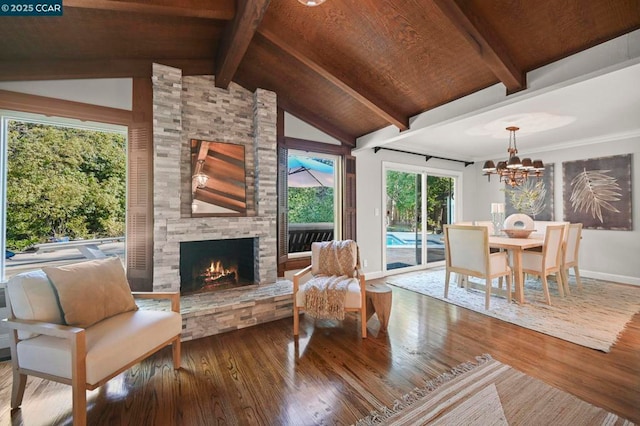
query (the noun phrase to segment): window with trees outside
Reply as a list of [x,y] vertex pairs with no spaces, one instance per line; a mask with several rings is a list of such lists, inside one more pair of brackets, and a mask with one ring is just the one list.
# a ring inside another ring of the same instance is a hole
[[46,118],[32,114],[21,114],[14,116],[2,116],[0,174],[2,181],[0,190],[2,207],[0,217],[0,249],[4,252],[0,264],[0,282],[18,273],[48,265],[60,265],[109,256],[118,256],[124,259],[125,251],[127,173],[127,127],[97,124],[93,126],[78,120]]
[[287,164],[288,168],[287,185],[288,254],[307,253],[311,250],[311,243],[318,241],[329,241],[340,237],[340,217],[341,195],[339,181],[340,156],[293,150],[288,150]]

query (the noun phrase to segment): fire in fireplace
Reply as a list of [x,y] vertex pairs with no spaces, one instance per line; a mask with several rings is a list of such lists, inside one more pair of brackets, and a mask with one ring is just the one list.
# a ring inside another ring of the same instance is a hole
[[185,242],[180,243],[180,260],[181,294],[192,294],[218,290],[234,288],[246,285],[254,284],[254,239],[250,238],[240,239]]

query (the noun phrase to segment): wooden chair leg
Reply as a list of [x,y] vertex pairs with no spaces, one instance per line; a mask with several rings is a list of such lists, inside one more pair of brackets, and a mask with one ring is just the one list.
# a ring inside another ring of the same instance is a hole
[[366,303],[365,303],[362,308],[360,312],[361,325],[361,329],[362,337],[363,339],[367,337],[367,330]]
[[73,401],[72,405],[73,425],[76,426],[86,426],[87,422],[87,410],[86,391],[85,387],[72,385],[72,397]]
[[580,274],[578,266],[577,265],[573,267],[575,273],[575,277],[578,289],[581,291],[582,291],[582,286]]
[[491,293],[492,282],[491,278],[486,278],[485,283],[485,309],[488,310],[490,305],[490,301]]
[[176,370],[180,369],[181,363],[181,345],[180,336],[177,336],[172,343],[172,349],[173,365]]
[[561,277],[563,282],[565,293],[568,297],[571,293],[569,283],[569,274],[567,269],[561,269],[560,272]]
[[510,304],[512,300],[512,293],[511,295],[512,289],[512,279],[511,274],[507,274],[506,277],[507,299]]
[[446,298],[448,297],[449,285],[450,275],[450,271],[447,270],[445,274],[445,283],[444,298]]
[[561,273],[559,269],[558,272],[556,272],[555,276],[558,288],[559,295],[562,297],[565,297],[565,294],[563,281]]
[[541,279],[543,287],[543,289],[546,301],[548,305],[551,305],[550,300],[550,296],[547,279],[546,275],[541,275]]
[[13,381],[11,399],[11,410],[19,408],[22,403],[26,385],[27,375],[19,373],[16,366],[14,367],[13,376]]
[[295,296],[294,296],[293,317],[293,332],[294,336],[298,336],[299,334],[299,310],[297,306],[296,305]]

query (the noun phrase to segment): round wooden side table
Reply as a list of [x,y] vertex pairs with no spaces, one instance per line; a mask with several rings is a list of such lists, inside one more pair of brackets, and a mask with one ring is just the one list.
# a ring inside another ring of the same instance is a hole
[[390,315],[392,300],[392,291],[391,287],[385,284],[366,284],[366,291],[367,315],[367,322],[373,314],[376,314],[380,323],[380,331],[386,332]]

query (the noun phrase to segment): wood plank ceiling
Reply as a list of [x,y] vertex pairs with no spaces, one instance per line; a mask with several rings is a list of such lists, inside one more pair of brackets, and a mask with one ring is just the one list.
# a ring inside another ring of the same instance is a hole
[[390,125],[406,130],[411,117],[497,83],[505,85],[505,95],[527,88],[525,73],[621,35],[640,28],[640,2],[636,0],[392,0],[328,0],[320,6],[307,7],[294,0],[104,0],[65,0],[63,17],[0,17],[0,81],[76,78],[149,77],[152,61],[182,68],[185,75],[216,74],[216,86],[226,88],[232,81],[250,90],[262,88],[277,92],[280,107],[331,135],[352,147],[357,137]]

